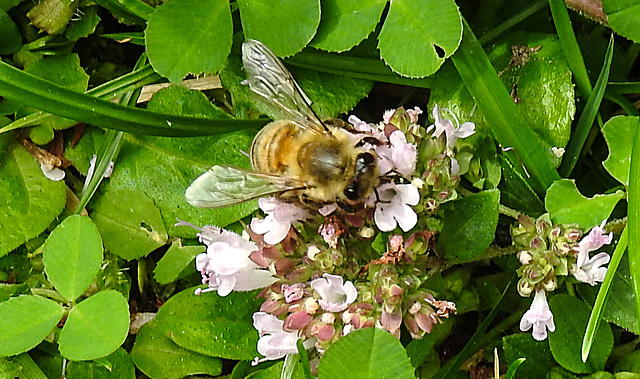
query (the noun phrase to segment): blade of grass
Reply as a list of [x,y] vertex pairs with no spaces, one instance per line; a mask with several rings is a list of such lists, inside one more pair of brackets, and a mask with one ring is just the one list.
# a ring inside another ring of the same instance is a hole
[[640,82],[609,82],[608,85],[608,90],[614,91],[621,94],[640,93]]
[[482,112],[497,141],[504,147],[512,147],[516,151],[518,159],[510,159],[518,168],[521,160],[531,176],[530,186],[541,196],[552,182],[560,178],[540,145],[530,141],[536,141],[536,137],[519,112],[504,85],[496,73],[487,56],[465,20],[463,24],[463,36],[461,44],[457,51],[452,57],[453,62],[469,92]]
[[70,90],[22,71],[4,62],[0,62],[0,94],[32,107],[63,117],[72,119],[108,129],[122,130],[136,134],[143,134],[180,137],[209,135],[225,133],[245,128],[258,128],[266,124],[269,120],[210,119],[163,114],[135,108],[128,108],[100,99]]
[[115,15],[127,21],[138,25],[145,26],[148,19],[155,8],[147,4],[140,0],[95,0],[95,3],[105,8]]
[[549,3],[553,19],[562,49],[564,51],[567,62],[574,76],[577,85],[584,98],[589,98],[592,89],[585,63],[574,33],[572,27],[568,12],[564,0],[549,0]]
[[631,158],[629,184],[628,193],[628,220],[629,238],[628,255],[632,285],[634,290],[637,310],[637,317],[640,321],[640,220],[640,125],[640,121],[634,139]]
[[286,59],[286,63],[290,65],[313,70],[363,79],[396,84],[425,88],[430,88],[432,81],[432,77],[417,79],[413,79],[402,77],[392,72],[381,60],[350,56],[339,54],[332,54],[306,50],[290,58]]
[[507,371],[505,375],[505,379],[514,379],[515,377],[516,371],[520,365],[526,361],[526,358],[520,358],[512,362]]
[[604,309],[609,295],[609,291],[621,259],[627,247],[628,242],[627,233],[628,229],[626,227],[622,233],[615,249],[612,255],[611,261],[607,269],[606,275],[598,292],[587,326],[583,340],[581,350],[581,357],[583,362],[586,362],[601,320]]
[[[85,92],[85,94],[108,100],[118,97],[125,93],[155,82],[163,78],[153,71],[153,68],[149,65],[148,65],[95,87]],[[40,124],[57,117],[46,112],[38,111],[18,119],[0,129],[0,134],[12,130]]]
[[561,164],[558,170],[561,176],[568,177],[575,166],[581,153],[599,109],[608,81],[614,48],[614,37],[612,33],[609,43],[602,68],[593,90],[589,96],[575,129],[572,134],[568,144]]
[[541,0],[534,3],[527,8],[524,9],[508,19],[478,38],[479,43],[484,46],[498,38],[508,30],[519,23],[547,6],[547,0]]

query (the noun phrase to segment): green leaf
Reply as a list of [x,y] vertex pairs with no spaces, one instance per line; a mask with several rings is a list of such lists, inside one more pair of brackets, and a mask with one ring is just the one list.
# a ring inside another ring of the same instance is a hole
[[551,219],[554,223],[577,224],[584,229],[589,229],[599,224],[604,220],[608,218],[616,204],[625,197],[625,193],[619,190],[611,194],[602,195],[598,194],[591,198],[584,197],[578,190],[574,181],[569,179],[563,179],[555,182],[548,188],[545,200],[545,206],[550,215]]
[[388,0],[325,0],[321,2],[322,9],[321,14],[321,21],[316,34],[310,45],[319,49],[336,52],[342,52],[350,49],[364,40],[375,28],[379,21]]
[[157,379],[164,379],[181,378],[187,376],[201,374],[216,376],[222,372],[222,363],[220,359],[197,353],[179,346],[164,334],[159,331],[155,319],[143,325],[138,334],[130,356],[135,363],[137,368],[148,376]]
[[521,333],[503,337],[502,342],[507,364],[515,361],[520,358],[526,358],[526,360],[520,367],[517,373],[518,377],[525,379],[537,379],[545,376],[548,371],[553,367],[557,365],[554,360],[547,341],[538,341],[534,340],[530,333]]
[[27,15],[33,25],[41,30],[46,31],[49,35],[60,34],[63,32],[80,3],[76,1],[52,0],[44,0],[37,3],[30,9]]
[[256,39],[263,43],[278,56],[290,56],[302,50],[311,40],[315,34],[320,22],[320,15],[321,9],[319,0],[239,0],[238,2],[244,35],[246,39]]
[[73,215],[67,218],[53,230],[44,245],[44,259],[45,269],[48,278],[62,296],[69,301],[72,302],[88,289],[100,268],[103,250],[101,238],[97,228],[90,218],[77,215]]
[[163,220],[160,213],[153,200],[141,192],[124,188],[110,189],[96,198],[90,207],[93,219],[103,237],[105,248],[109,251],[127,260],[131,260],[141,258],[157,248],[167,243],[167,235]]
[[97,359],[93,361],[82,362],[78,361],[70,361],[67,367],[67,379],[133,379],[136,377],[135,372],[135,367],[131,359],[127,353],[123,348],[119,348],[113,353],[105,357]]
[[170,338],[181,347],[209,356],[240,360],[250,360],[257,356],[256,347],[258,335],[252,324],[252,314],[258,310],[262,300],[255,298],[255,293],[241,293],[235,292],[225,297],[220,297],[215,293],[211,292],[196,296],[194,292],[195,288],[189,288],[172,297],[162,306],[157,316],[158,330]]
[[451,0],[399,0],[391,2],[388,13],[378,39],[378,47],[382,58],[393,70],[401,75],[414,78],[427,76],[435,73],[445,60],[453,54],[460,44],[462,36],[462,26],[461,17],[456,4]]
[[98,6],[82,7],[81,19],[72,19],[72,20],[65,31],[64,35],[71,41],[76,41],[81,38],[86,37],[93,33],[100,20],[100,18],[97,13]]
[[530,129],[511,98],[470,28],[465,22],[465,29],[461,46],[452,59],[469,92],[475,100],[495,138],[504,147],[510,147],[518,153],[508,153],[514,167],[520,166],[520,162],[526,167],[531,178],[530,183],[537,193],[543,193],[550,184],[559,177],[542,147],[538,144],[530,142],[536,140],[535,134]]
[[318,367],[318,379],[333,378],[378,378],[385,377],[401,379],[406,378],[414,378],[414,371],[404,349],[398,340],[386,331],[376,328],[363,328],[354,331],[343,337],[331,346],[323,356]]
[[222,68],[231,50],[232,36],[232,21],[229,2],[224,0],[174,0],[160,5],[149,19],[145,33],[145,42],[150,63],[159,74],[166,77],[173,83],[178,83],[186,74],[214,73]]
[[640,31],[637,26],[640,22],[640,4],[633,0],[602,0],[602,9],[607,16],[608,25],[617,33],[637,43],[640,43]]
[[98,293],[86,299],[75,306],[71,310],[58,340],[60,353],[66,358],[72,360],[91,360],[106,356],[114,352],[124,341],[127,335],[129,327],[129,312],[127,300],[118,292],[113,290],[107,290]]
[[549,334],[549,344],[555,360],[564,368],[575,373],[592,373],[604,369],[606,363],[613,346],[613,335],[608,324],[601,324],[595,339],[589,358],[586,362],[582,362],[581,353],[582,337],[585,331],[590,312],[590,308],[583,302],[572,296],[565,294],[556,294],[549,300],[549,305],[554,317],[556,330]]
[[11,298],[4,302],[0,303],[0,355],[4,356],[15,355],[30,350],[41,342],[52,330],[60,320],[64,313],[64,310],[61,305],[51,300],[36,296],[20,296]]
[[22,39],[19,31],[16,25],[11,18],[4,9],[0,9],[0,55],[5,55],[12,54],[18,51],[22,44]]
[[[154,270],[154,279],[161,284],[167,284],[193,273],[193,262],[196,256],[197,255],[207,250],[204,245],[189,246],[182,246],[181,240],[175,240],[167,251],[157,264]],[[183,271],[191,269],[187,274],[180,275]]]
[[[282,379],[286,378],[282,375],[283,371],[284,361],[280,361],[264,369],[256,372],[252,375],[245,377],[253,379]],[[300,364],[296,364],[291,379],[311,379],[304,375],[304,373]],[[242,376],[243,378],[246,376]]]
[[608,172],[621,183],[625,185],[629,185],[629,172],[631,160],[631,153],[633,145],[633,139],[629,136],[634,136],[640,122],[640,117],[626,116],[614,116],[606,122],[602,129],[602,133],[608,146],[609,154],[603,165]]
[[0,165],[0,202],[3,210],[0,214],[0,256],[3,256],[28,240],[42,233],[62,211],[66,198],[64,181],[55,182],[45,177],[39,165],[29,153],[28,154],[20,144],[11,144],[4,156]]
[[208,135],[226,133],[244,128],[254,128],[266,124],[267,120],[220,120],[159,114],[136,108],[125,107],[81,93],[75,92],[17,69],[0,61],[0,92],[16,101],[59,116],[72,118],[78,121],[109,129],[128,131],[138,134],[147,134],[171,136],[181,136]]
[[453,201],[450,209],[445,211],[443,229],[438,240],[438,244],[445,256],[449,259],[460,261],[472,260],[483,252],[493,240],[498,220],[498,206],[500,195],[499,190],[488,190]]

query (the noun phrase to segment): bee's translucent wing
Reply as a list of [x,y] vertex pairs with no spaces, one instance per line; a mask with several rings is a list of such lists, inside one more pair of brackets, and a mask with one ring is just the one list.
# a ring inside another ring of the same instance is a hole
[[196,179],[186,190],[185,195],[187,201],[193,205],[205,208],[219,208],[241,203],[259,197],[284,192],[290,190],[305,188],[303,184],[292,178],[259,173],[253,171],[226,165],[216,165]]
[[297,122],[301,127],[313,130],[320,133],[326,133],[327,129],[310,106],[310,100],[298,85],[291,74],[281,61],[265,45],[258,41],[249,39],[242,44],[242,52],[243,64],[248,77],[242,84],[248,84],[251,91],[262,97],[264,101],[273,106],[288,119]]

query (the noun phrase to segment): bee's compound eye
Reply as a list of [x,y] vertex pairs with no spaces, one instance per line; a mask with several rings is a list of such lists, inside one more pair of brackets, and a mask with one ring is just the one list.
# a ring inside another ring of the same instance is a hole
[[357,159],[357,164],[364,166],[367,166],[373,163],[375,159],[373,155],[374,154],[368,153],[370,152],[367,152],[360,154]]
[[350,200],[355,201],[359,199],[360,198],[359,191],[359,186],[358,182],[354,181],[353,181],[345,188],[344,193],[344,195]]

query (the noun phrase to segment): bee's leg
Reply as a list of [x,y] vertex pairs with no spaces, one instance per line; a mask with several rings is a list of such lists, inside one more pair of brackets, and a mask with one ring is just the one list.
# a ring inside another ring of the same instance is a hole
[[364,137],[354,146],[357,147],[362,147],[365,143],[369,143],[371,145],[378,146],[383,144],[380,140],[374,137],[370,136],[366,137]]

